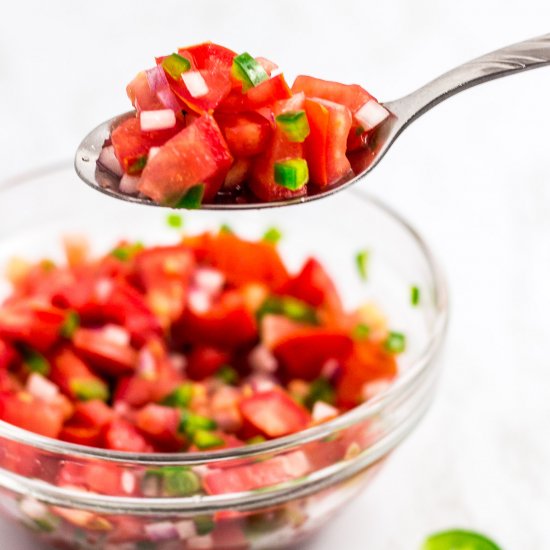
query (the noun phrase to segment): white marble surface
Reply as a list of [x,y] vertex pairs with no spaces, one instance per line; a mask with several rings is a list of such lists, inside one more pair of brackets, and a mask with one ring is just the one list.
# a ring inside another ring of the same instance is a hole
[[[428,237],[446,268],[452,291],[452,319],[448,340],[445,371],[436,403],[421,426],[395,454],[373,485],[310,546],[318,550],[412,550],[431,531],[456,526],[476,528],[491,534],[508,550],[547,550],[550,546],[550,398],[550,329],[547,312],[550,301],[550,68],[487,84],[456,97],[419,120],[403,136],[365,184],[403,213]],[[433,0],[252,1],[98,1],[91,3],[31,0],[3,5],[0,32],[0,179],[71,156],[82,135],[98,122],[127,108],[122,86],[157,53],[207,38],[276,59],[290,77],[302,71],[345,81],[360,81],[383,100],[400,96],[454,65],[499,46],[550,31],[550,4],[547,0],[438,2]],[[1,549],[29,550],[37,547],[17,531],[0,522]]]

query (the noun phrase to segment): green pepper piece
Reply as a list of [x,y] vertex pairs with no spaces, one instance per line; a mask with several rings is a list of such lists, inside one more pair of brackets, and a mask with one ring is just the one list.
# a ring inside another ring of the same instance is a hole
[[191,187],[180,200],[176,203],[175,208],[192,209],[196,209],[200,208],[204,194],[205,188],[205,184],[198,184]]
[[296,158],[274,163],[274,177],[275,183],[291,190],[299,190],[308,182],[309,178],[308,166],[306,160],[300,158]]
[[120,246],[116,248],[111,251],[111,255],[121,261],[125,262],[130,260],[140,251],[144,248],[142,243],[138,242],[131,244],[125,244]]
[[41,374],[43,376],[47,376],[50,372],[50,363],[43,355],[36,351],[31,348],[24,347],[22,351],[23,359],[24,364],[30,372]]
[[307,116],[304,110],[297,111],[289,111],[276,116],[276,122],[278,126],[284,133],[290,142],[296,142],[300,143],[305,141],[310,132],[310,129]]
[[167,396],[162,400],[162,404],[167,406],[183,408],[187,407],[190,403],[192,399],[193,395],[193,384],[188,382],[182,384],[177,387]]
[[217,372],[215,376],[225,384],[229,385],[233,385],[238,381],[239,377],[238,372],[234,368],[229,365],[222,365]]
[[71,390],[77,399],[83,401],[87,401],[97,399],[103,401],[107,401],[109,398],[109,388],[104,382],[98,379],[72,379],[69,384]]
[[186,467],[175,467],[167,467],[146,471],[146,477],[155,477],[160,481],[162,494],[169,497],[178,496],[189,496],[198,493],[201,489],[201,483],[199,477],[193,471]]
[[199,516],[194,518],[195,527],[197,532],[197,535],[202,536],[208,534],[214,530],[215,526],[214,519],[210,516]]
[[242,89],[244,93],[249,89],[258,85],[269,78],[269,76],[261,64],[256,61],[249,53],[245,52],[233,58],[232,68],[231,71],[233,76],[242,83]]
[[419,305],[420,301],[420,290],[418,286],[413,285],[412,287],[411,285],[411,306],[415,306]]
[[310,409],[312,409],[316,401],[322,401],[329,404],[333,404],[335,401],[335,391],[331,383],[325,377],[321,377],[311,382],[308,395],[304,398],[304,404]]
[[452,530],[450,531],[437,533],[427,538],[422,547],[422,550],[501,550],[501,548],[494,542],[481,534],[464,530]]
[[406,337],[403,333],[395,332],[390,332],[387,337],[384,343],[384,347],[388,352],[396,354],[401,353],[405,350],[406,346]]
[[315,325],[319,323],[316,310],[308,304],[295,298],[288,296],[268,296],[264,301],[258,310],[257,315],[259,319],[267,314],[283,315],[292,320],[299,322]]
[[282,239],[282,234],[280,230],[275,227],[270,227],[264,234],[262,238],[263,241],[275,245]]
[[361,250],[356,255],[356,264],[359,274],[360,278],[365,281],[368,279],[368,268],[369,252],[366,250]]
[[71,339],[74,334],[80,325],[80,315],[75,311],[71,310],[67,312],[67,313],[64,321],[60,329],[60,335],[64,338]]
[[204,450],[220,446],[224,444],[224,440],[219,436],[207,430],[203,429],[197,429],[193,435],[193,442],[199,449]]
[[217,429],[217,424],[213,419],[200,415],[195,414],[187,411],[183,411],[179,427],[180,434],[181,432],[188,436],[193,436],[198,431],[209,431]]
[[191,67],[190,61],[186,58],[182,56],[177,53],[173,53],[165,58],[162,62],[162,66],[165,71],[175,80],[179,80],[181,78],[181,74],[188,71]]
[[362,323],[358,323],[354,328],[352,332],[352,335],[353,339],[358,340],[364,340],[369,337],[368,336],[370,332],[370,328],[366,324]]
[[183,225],[183,221],[182,217],[178,214],[168,214],[166,218],[167,225],[172,228],[177,229],[181,228]]

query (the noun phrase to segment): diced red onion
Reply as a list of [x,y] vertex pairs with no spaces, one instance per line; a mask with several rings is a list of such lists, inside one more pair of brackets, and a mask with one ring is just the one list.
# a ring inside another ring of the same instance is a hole
[[174,525],[180,539],[182,540],[186,540],[197,535],[195,524],[192,520],[183,520],[175,523]]
[[206,550],[214,548],[214,540],[211,534],[206,535],[198,536],[188,538],[186,542],[186,548],[189,550]]
[[315,401],[312,412],[312,418],[313,422],[322,422],[331,418],[338,416],[338,410],[334,407],[322,401]]
[[332,382],[338,377],[341,371],[341,366],[337,359],[329,359],[323,364],[321,372],[321,376],[327,379]]
[[142,131],[152,131],[173,128],[176,123],[176,119],[175,112],[171,109],[165,109],[161,110],[140,111],[140,127]]
[[144,529],[147,535],[151,540],[156,542],[174,539],[178,537],[178,532],[173,522],[167,521],[161,521],[163,522],[152,523],[145,525]]
[[149,349],[144,347],[140,351],[138,357],[137,370],[136,368],[137,373],[142,377],[151,379],[156,377],[156,363],[155,359],[153,355]]
[[208,94],[209,89],[204,79],[199,71],[186,71],[188,72],[182,73],[181,77],[191,96],[195,98],[202,97]]
[[124,328],[118,325],[109,324],[104,326],[102,330],[103,337],[109,342],[115,345],[121,346],[125,346],[129,345],[130,341],[130,335],[128,331]]
[[203,464],[191,467],[191,470],[201,478],[201,479],[208,474],[213,472],[214,471],[220,471],[219,469],[213,468],[210,467],[204,464]]
[[97,300],[101,303],[106,303],[109,299],[112,293],[113,289],[113,281],[109,279],[105,278],[101,278],[96,282],[95,287],[95,296]]
[[151,147],[148,154],[148,161],[152,159],[153,157],[157,155],[161,148],[162,147]]
[[121,476],[121,486],[124,492],[128,494],[133,494],[135,490],[136,486],[136,479],[133,473],[128,471],[124,471]]
[[372,129],[381,123],[389,116],[389,112],[380,104],[374,99],[368,101],[353,114],[358,123],[366,130]]
[[26,389],[33,396],[46,402],[50,402],[58,396],[59,392],[58,386],[41,375],[37,373],[32,373],[27,380]]
[[36,520],[40,520],[46,518],[49,514],[48,509],[46,505],[31,497],[25,497],[20,501],[19,506],[20,510],[27,516],[32,519]]
[[123,176],[123,171],[121,166],[115,154],[114,146],[110,145],[103,148],[98,158],[98,163],[103,167],[115,175],[119,177]]
[[119,189],[122,193],[130,195],[136,195],[139,191],[138,186],[139,188],[140,176],[133,176],[126,174],[124,174],[121,179],[119,183]]
[[260,344],[251,350],[248,357],[249,363],[251,367],[254,371],[265,373],[272,373],[276,371],[278,366],[277,360],[271,352],[266,346]]
[[200,314],[205,313],[210,309],[211,305],[211,298],[208,293],[202,290],[198,289],[191,289],[188,296],[188,304],[191,310],[196,313]]
[[193,284],[200,290],[205,292],[211,296],[216,296],[222,289],[225,283],[225,278],[222,272],[213,268],[203,267],[205,268],[200,268],[195,271],[193,279]]
[[156,94],[163,106],[174,111],[179,111],[181,108],[179,103],[176,97],[170,88],[169,84],[164,71],[161,66],[158,65],[153,68],[146,71],[146,75],[149,86],[152,92]]

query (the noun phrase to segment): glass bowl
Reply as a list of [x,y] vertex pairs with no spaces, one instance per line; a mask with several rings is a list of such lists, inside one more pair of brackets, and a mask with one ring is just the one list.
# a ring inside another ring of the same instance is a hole
[[[445,334],[448,308],[446,283],[423,238],[392,210],[354,188],[325,200],[301,206],[231,214],[214,212],[182,212],[185,233],[217,228],[227,222],[240,236],[258,238],[272,225],[282,231],[281,254],[293,270],[309,255],[317,256],[329,269],[349,307],[374,300],[387,315],[392,328],[407,334],[407,350],[400,358],[399,378],[358,407],[335,419],[293,435],[245,447],[208,452],[179,454],[135,454],[84,447],[46,438],[0,421],[0,506],[4,513],[56,548],[132,550],[284,548],[297,545],[319,529],[363,488],[391,453],[419,422],[433,398],[438,371],[438,357]],[[150,244],[175,242],[180,235],[166,224],[164,210],[128,204],[94,192],[82,185],[69,166],[44,169],[0,184],[0,270],[13,255],[34,259],[62,259],[61,236],[68,234],[87,234],[98,254],[111,248],[121,237]],[[155,490],[157,476],[191,468],[199,477],[213,471],[236,477],[253,473],[262,482],[257,490],[217,495],[173,493],[168,497]],[[86,486],[59,484],[59,470],[68,466],[89,480]],[[363,249],[369,251],[368,280],[363,282],[356,273],[355,254]],[[412,285],[420,288],[420,302],[415,308],[411,304]],[[0,299],[10,288],[4,280],[0,284]]]

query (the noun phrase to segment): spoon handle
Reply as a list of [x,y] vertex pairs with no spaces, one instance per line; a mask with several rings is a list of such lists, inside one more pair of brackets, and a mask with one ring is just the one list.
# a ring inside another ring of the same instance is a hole
[[550,33],[542,36],[514,44],[492,52],[470,61],[453,69],[430,82],[416,91],[396,101],[385,103],[389,110],[395,114],[400,122],[399,127],[399,133],[414,120],[441,102],[457,93],[477,85],[497,78],[544,66],[550,64]]

